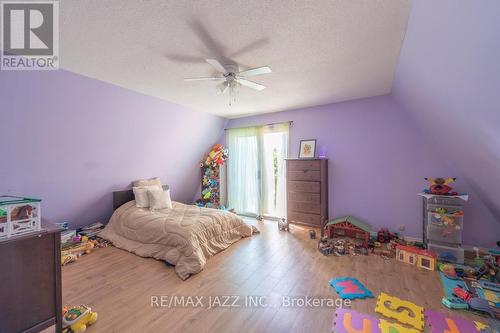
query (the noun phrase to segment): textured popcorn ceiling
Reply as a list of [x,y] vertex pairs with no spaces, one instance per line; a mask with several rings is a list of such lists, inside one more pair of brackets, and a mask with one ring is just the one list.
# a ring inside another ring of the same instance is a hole
[[[231,1],[213,0],[207,1],[181,0],[65,0],[60,2],[60,56],[62,68],[186,106],[190,108],[231,118],[251,114],[265,113],[385,94],[390,92],[394,73],[405,32],[410,8],[410,0],[317,0]],[[215,73],[203,58],[217,58],[223,63],[237,62],[243,69],[265,65],[272,67],[273,74],[254,77],[256,82],[266,85],[266,89],[260,92],[245,88],[241,89],[236,103],[229,107],[227,95],[216,95],[215,82],[183,82],[184,77],[210,76]]]

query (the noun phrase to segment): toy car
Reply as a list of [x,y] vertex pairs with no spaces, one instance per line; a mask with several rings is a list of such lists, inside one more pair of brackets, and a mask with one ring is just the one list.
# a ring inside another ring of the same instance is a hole
[[444,306],[451,309],[466,309],[468,308],[468,304],[459,298],[453,297],[443,297],[441,301]]
[[459,285],[458,285],[454,288],[453,289],[453,296],[457,297],[466,302],[470,300],[473,296],[472,293],[469,292]]

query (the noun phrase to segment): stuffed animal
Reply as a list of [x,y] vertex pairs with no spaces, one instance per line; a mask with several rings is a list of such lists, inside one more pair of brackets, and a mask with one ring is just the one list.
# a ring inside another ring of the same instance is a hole
[[457,179],[455,178],[425,178],[425,179],[429,184],[429,188],[428,192],[431,194],[440,195],[455,195],[458,193],[454,192],[451,192],[452,188],[452,187],[448,185],[452,183]]
[[217,144],[212,147],[212,148],[205,160],[202,162],[202,166],[216,167],[225,164],[223,163],[227,160],[228,154],[228,150],[224,148],[221,144]]

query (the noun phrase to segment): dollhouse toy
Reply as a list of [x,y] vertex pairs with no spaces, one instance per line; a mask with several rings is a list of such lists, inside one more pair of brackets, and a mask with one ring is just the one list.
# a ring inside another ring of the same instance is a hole
[[370,236],[371,227],[366,223],[359,220],[354,217],[350,216],[346,216],[331,220],[329,220],[325,225],[325,230],[327,238],[333,238],[336,236],[344,236],[362,240],[364,248],[368,249],[368,245]]
[[396,245],[396,259],[399,261],[418,266],[418,267],[433,271],[435,270],[436,260],[436,255],[430,251],[421,249],[417,247],[412,246]]

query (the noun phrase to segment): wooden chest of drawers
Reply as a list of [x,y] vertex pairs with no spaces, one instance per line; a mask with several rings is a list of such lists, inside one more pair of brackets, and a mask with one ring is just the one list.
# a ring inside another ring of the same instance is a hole
[[62,332],[61,270],[61,238],[59,229],[48,228],[48,230],[13,236],[9,238],[0,239],[0,332],[38,332],[55,325],[55,330],[48,331]]
[[328,160],[324,159],[289,159],[286,161],[287,167],[287,218],[289,223],[294,223],[317,227],[322,227],[325,222],[328,218]]

